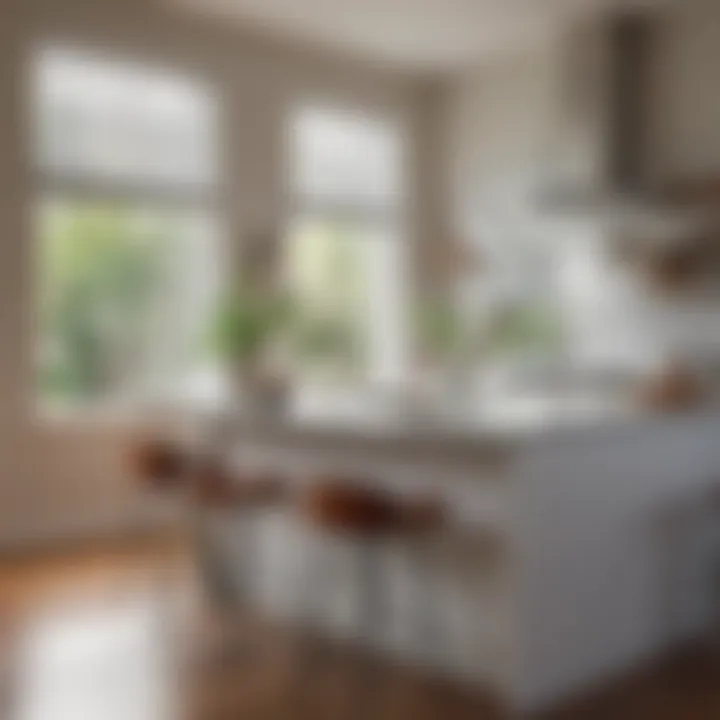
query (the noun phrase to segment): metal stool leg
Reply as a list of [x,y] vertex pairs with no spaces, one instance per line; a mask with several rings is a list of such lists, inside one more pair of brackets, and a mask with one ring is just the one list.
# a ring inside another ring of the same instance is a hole
[[423,538],[411,542],[410,555],[414,589],[414,636],[416,647],[423,662],[432,667],[439,665],[444,661],[446,649],[443,628],[444,610],[442,606],[442,592],[439,586],[440,580],[436,573],[437,567],[435,555],[437,550],[432,539]]
[[246,511],[240,522],[240,543],[233,543],[233,549],[236,554],[231,564],[224,555],[223,548],[218,547],[218,540],[210,530],[211,519],[200,518],[196,534],[200,571],[205,585],[208,589],[211,600],[221,608],[249,606],[254,578],[253,567],[253,560],[256,554],[255,518],[251,513]]
[[370,720],[378,717],[384,694],[386,673],[381,661],[377,656],[379,650],[377,646],[384,638],[384,632],[386,628],[388,604],[387,591],[382,571],[383,549],[378,538],[364,538],[359,541],[355,553],[355,568],[359,599],[359,624],[361,632],[365,634],[366,647],[362,658],[356,699],[353,704],[356,717]]
[[244,511],[240,523],[239,543],[233,542],[233,563],[225,555],[226,548],[219,547],[218,540],[208,529],[208,523],[201,521],[198,530],[198,544],[200,556],[200,568],[205,585],[217,616],[221,633],[219,648],[212,653],[212,665],[222,667],[233,666],[257,660],[258,652],[257,644],[247,637],[247,628],[237,624],[236,620],[246,620],[241,616],[250,609],[254,577],[253,562],[257,551],[255,518],[254,511]]
[[359,620],[361,629],[369,646],[380,640],[385,619],[385,609],[383,581],[381,570],[381,549],[374,539],[359,541],[355,550],[355,567],[359,598]]
[[277,720],[300,719],[305,717],[312,718],[312,708],[308,707],[307,688],[316,677],[322,658],[319,643],[314,636],[313,628],[316,624],[316,615],[322,606],[326,590],[327,574],[323,548],[317,536],[306,537],[303,545],[296,588],[295,609],[300,628],[294,632],[289,650],[289,664],[287,681],[280,698],[277,716]]

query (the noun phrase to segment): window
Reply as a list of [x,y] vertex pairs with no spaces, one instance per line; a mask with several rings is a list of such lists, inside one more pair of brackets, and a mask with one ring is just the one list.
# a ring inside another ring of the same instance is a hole
[[213,376],[204,355],[202,337],[217,283],[217,225],[214,206],[217,187],[216,110],[212,95],[202,84],[182,77],[63,50],[46,50],[38,56],[35,87],[35,165],[38,177],[36,203],[39,342],[37,385],[42,406],[134,406],[143,401],[207,392]]
[[329,374],[344,381],[389,383],[400,379],[406,361],[404,303],[405,293],[403,227],[404,193],[403,135],[399,126],[384,120],[330,110],[304,108],[293,119],[291,130],[291,185],[293,214],[288,241],[288,275],[301,317],[299,369],[301,373]]

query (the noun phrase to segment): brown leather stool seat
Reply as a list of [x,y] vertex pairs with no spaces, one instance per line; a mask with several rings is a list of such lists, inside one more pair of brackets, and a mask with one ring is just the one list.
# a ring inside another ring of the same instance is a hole
[[185,476],[189,461],[189,455],[180,444],[164,439],[148,437],[133,441],[128,452],[128,464],[131,472],[145,487],[155,490],[167,490],[176,489],[184,484]]
[[326,531],[352,535],[396,535],[429,533],[439,530],[445,520],[444,506],[437,500],[429,497],[406,499],[401,499],[389,491],[373,488],[355,481],[334,479],[321,481],[311,487],[304,498],[302,509],[304,516],[315,526]]
[[204,507],[220,509],[246,509],[267,507],[280,503],[285,495],[285,485],[280,477],[271,473],[230,468],[216,460],[207,460],[200,463],[193,474],[193,481],[198,502]]

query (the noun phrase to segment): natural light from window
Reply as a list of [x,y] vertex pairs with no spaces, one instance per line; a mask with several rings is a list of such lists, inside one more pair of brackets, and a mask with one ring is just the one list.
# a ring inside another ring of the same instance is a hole
[[203,344],[203,333],[218,282],[217,156],[216,103],[210,90],[201,82],[170,73],[73,51],[52,49],[41,52],[36,63],[35,104],[36,231],[39,344],[37,379],[41,407],[125,409],[156,401],[187,399],[212,392],[215,377]]
[[304,383],[340,387],[376,385],[386,387],[401,380],[407,365],[407,267],[404,218],[406,189],[404,133],[400,125],[390,120],[342,110],[307,107],[293,115],[290,134],[292,218],[288,236],[287,267],[289,280],[302,316],[299,369]]

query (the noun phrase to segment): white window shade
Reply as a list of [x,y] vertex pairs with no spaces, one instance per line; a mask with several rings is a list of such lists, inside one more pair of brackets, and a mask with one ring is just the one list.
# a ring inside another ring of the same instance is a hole
[[214,150],[216,138],[214,104],[203,86],[173,75],[103,60],[66,50],[47,50],[38,64],[37,101],[37,163],[41,172],[78,184],[109,183],[150,187],[161,185],[166,193],[173,188],[209,188],[215,181],[217,160]]
[[388,211],[399,206],[402,200],[403,157],[398,128],[393,124],[356,114],[308,109],[296,116],[293,128],[293,194],[305,203],[345,207],[354,210]]

